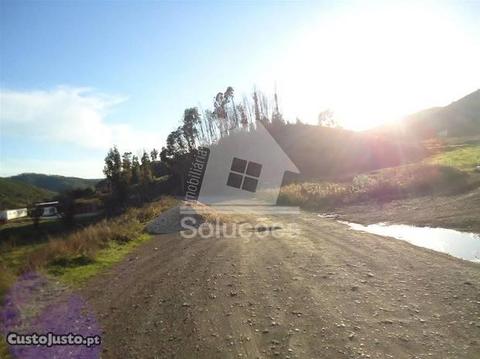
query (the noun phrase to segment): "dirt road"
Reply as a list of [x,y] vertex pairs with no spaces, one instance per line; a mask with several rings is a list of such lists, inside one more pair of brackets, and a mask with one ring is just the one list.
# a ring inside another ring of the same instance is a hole
[[[81,292],[95,310],[103,328],[103,358],[269,358],[478,358],[480,351],[480,265],[466,262],[424,249],[420,249],[401,241],[349,230],[345,225],[304,212],[299,216],[274,219],[282,228],[261,238],[234,238],[186,239],[177,234],[158,236],[134,252],[123,262],[89,283]],[[286,229],[293,218],[298,230]]]

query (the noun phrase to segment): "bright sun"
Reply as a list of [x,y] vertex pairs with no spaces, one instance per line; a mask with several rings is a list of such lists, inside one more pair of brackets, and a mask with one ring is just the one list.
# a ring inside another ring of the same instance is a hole
[[456,20],[448,14],[448,9],[421,7],[410,4],[380,9],[367,8],[343,10],[339,13],[331,13],[321,16],[316,26],[304,30],[284,61],[273,70],[271,75],[278,81],[279,90],[283,95],[286,114],[300,117],[308,122],[315,122],[317,114],[323,109],[331,107],[344,127],[357,130],[369,128],[398,118],[429,106],[445,104],[465,94],[466,81],[472,83],[473,91],[478,84],[476,61],[480,59],[478,45],[457,24]]

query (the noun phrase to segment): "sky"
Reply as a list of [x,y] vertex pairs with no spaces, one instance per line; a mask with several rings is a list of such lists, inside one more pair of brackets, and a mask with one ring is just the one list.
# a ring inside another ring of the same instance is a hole
[[0,0],[0,176],[32,172],[94,178],[102,177],[103,159],[109,148],[115,144],[123,151],[139,153],[144,149],[161,148],[169,132],[177,127],[185,108],[195,106],[205,109],[211,108],[214,95],[232,85],[237,97],[251,96],[254,86],[269,94],[277,89],[284,118],[293,121],[298,118],[307,123],[316,123],[319,112],[330,108],[343,127],[355,130],[364,130],[428,107],[446,105],[480,88],[480,1],[317,1],[313,2],[221,1],[171,2],[149,1],[38,1],[32,2]]

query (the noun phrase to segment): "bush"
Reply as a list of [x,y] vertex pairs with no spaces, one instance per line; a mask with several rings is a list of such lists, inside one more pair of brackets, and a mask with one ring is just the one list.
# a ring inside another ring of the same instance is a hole
[[28,257],[21,271],[30,271],[51,265],[66,266],[71,266],[87,264],[93,262],[98,251],[107,247],[112,243],[123,244],[135,239],[141,234],[144,224],[174,204],[174,200],[170,198],[165,198],[159,201],[149,204],[141,208],[133,208],[118,217],[102,221],[72,233],[65,237],[59,238],[50,238],[46,244],[31,253]]
[[344,183],[321,182],[317,183],[295,183],[282,187],[279,198],[279,204],[288,205],[296,205],[311,209],[331,208],[343,205],[369,201],[384,202],[413,196],[436,195],[449,195],[464,192],[479,184],[467,173],[451,167],[436,165],[417,164],[386,169],[356,176],[351,181]]

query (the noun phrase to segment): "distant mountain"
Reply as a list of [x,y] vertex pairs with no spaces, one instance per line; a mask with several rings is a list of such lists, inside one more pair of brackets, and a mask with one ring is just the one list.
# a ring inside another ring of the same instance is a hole
[[6,178],[0,178],[0,209],[12,209],[25,207],[34,202],[52,199],[56,194],[56,193],[43,189],[21,182]]
[[96,183],[100,182],[100,179],[86,179],[74,177],[67,177],[56,175],[49,175],[33,173],[24,173],[19,175],[8,177],[10,179],[21,182],[51,191],[58,192],[62,192],[66,190],[75,189],[82,189],[90,187],[94,187]]
[[444,107],[435,107],[418,112],[408,116],[402,121],[394,125],[386,125],[373,130],[373,132],[382,133],[387,133],[396,132],[396,134],[422,139],[440,136],[447,137],[460,137],[480,134],[480,90],[478,90]]

